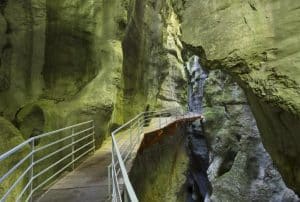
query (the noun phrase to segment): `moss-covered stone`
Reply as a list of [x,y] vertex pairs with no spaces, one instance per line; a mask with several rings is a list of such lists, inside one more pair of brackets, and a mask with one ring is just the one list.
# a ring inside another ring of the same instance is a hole
[[[7,151],[11,149],[24,141],[24,139],[22,135],[17,128],[16,128],[8,121],[2,117],[0,117],[0,134],[1,132],[0,141],[0,155]],[[29,153],[30,145],[28,145],[14,154],[9,157],[5,160],[1,162],[3,166],[0,166],[0,175],[2,176],[9,170],[17,163]],[[29,161],[26,161],[13,173],[1,183],[0,188],[0,192],[1,198],[5,192],[6,193],[8,189],[20,176],[24,171],[26,167],[29,163]],[[25,175],[24,177],[16,187],[11,193],[7,199],[7,201],[16,201],[16,193],[20,193],[26,184],[29,175]]]
[[286,188],[280,175],[274,166],[269,156],[263,147],[255,121],[243,91],[232,78],[222,71],[216,70],[210,72],[205,84],[204,93],[204,99],[205,133],[211,149],[210,154],[211,163],[208,170],[208,174],[212,187],[211,201],[251,201],[255,200],[262,201],[297,201],[298,199],[292,191]]
[[185,136],[182,134],[183,128],[178,127],[176,131],[171,134],[165,134],[165,137],[162,137],[160,141],[143,150],[137,155],[130,173],[130,177],[140,202],[141,201],[150,202],[171,201],[177,202],[181,201],[185,201],[186,195],[185,197],[186,189],[185,185],[186,179],[186,173],[188,168],[189,160],[185,148]]
[[[249,1],[229,0],[221,1],[173,0],[161,1],[145,0],[107,0],[91,1],[69,0],[6,0],[0,2],[0,115],[15,123],[24,138],[79,122],[92,119],[96,120],[96,130],[97,148],[111,130],[142,110],[155,108],[177,106],[185,104],[185,83],[182,56],[182,41],[187,47],[197,50],[208,68],[218,68],[227,71],[245,91],[261,132],[264,145],[271,155],[279,169],[290,186],[299,191],[300,184],[298,155],[300,102],[299,75],[299,19],[299,2],[291,0],[283,1],[253,0]],[[240,126],[229,122],[227,116],[240,117],[232,111],[246,111],[245,99],[235,85],[230,85],[225,88],[218,84],[227,83],[227,79],[220,74],[216,74],[217,79],[208,80],[206,89],[212,96],[206,98],[206,112],[208,133],[216,132],[216,138],[220,140],[219,148],[214,148],[218,155],[226,145],[236,145],[239,138],[231,136],[238,133]],[[235,153],[241,148],[227,147],[225,154]],[[233,164],[222,165],[223,173]],[[209,136],[210,141],[214,141],[215,136]],[[4,133],[0,132],[0,137],[7,137]],[[237,154],[242,157],[247,153]],[[49,139],[39,144],[45,144]]]
[[300,115],[300,67],[299,58],[300,54],[299,47],[299,20],[300,16],[298,10],[300,2],[291,0],[285,1],[261,1],[257,0],[245,1],[231,0],[221,1],[208,1],[186,0],[179,9],[182,21],[182,41],[194,47],[200,47],[206,54],[207,68],[220,68],[229,72],[240,85],[244,88],[260,130],[264,144],[288,185],[300,193],[299,169],[300,161],[296,157],[299,153],[299,147],[294,143],[300,141],[299,131]]
[[177,16],[172,8],[171,1],[136,1],[132,1],[129,22],[126,35],[123,42],[124,61],[123,70],[123,85],[124,91],[123,104],[124,116],[128,118],[146,109],[147,104],[151,108],[170,107],[185,103],[184,94],[185,96],[184,73],[181,55],[182,45],[178,38],[181,34],[179,22]]

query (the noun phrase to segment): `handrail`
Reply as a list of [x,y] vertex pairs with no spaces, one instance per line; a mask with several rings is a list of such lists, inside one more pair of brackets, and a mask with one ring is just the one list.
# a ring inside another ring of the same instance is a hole
[[[31,200],[35,192],[41,190],[47,183],[56,178],[64,171],[71,167],[73,170],[76,162],[89,153],[95,151],[95,125],[93,120],[91,120],[42,134],[31,138],[23,142],[6,152],[0,155],[0,166],[4,168],[8,166],[6,160],[10,160],[10,158],[18,158],[16,163],[4,173],[0,173],[0,184],[5,183],[5,187],[9,187],[4,191],[2,197],[0,194],[0,202],[3,202],[9,199],[11,201],[26,201]],[[36,146],[37,140],[48,143]],[[47,159],[49,160],[50,166],[45,163],[41,164],[39,163]],[[12,181],[11,177],[14,173],[18,177]],[[25,153],[24,155],[19,155],[20,152]],[[31,163],[27,163],[29,159]],[[22,156],[19,159],[18,156]],[[56,162],[50,162],[54,160]]]
[[30,143],[33,139],[34,138],[31,138],[27,140],[20,144],[16,146],[10,150],[0,155],[0,162],[4,160],[12,154],[18,151],[22,148]]
[[112,133],[116,134],[117,133],[124,128],[134,121],[140,116],[146,112],[143,112],[139,114],[132,119],[127,122],[118,128],[113,131]]
[[[126,168],[121,156],[120,152],[118,148],[118,147],[113,148],[115,149],[116,153],[119,163],[123,178],[126,188],[127,191],[131,201],[136,202],[138,201],[137,197],[135,193],[131,183],[130,183]],[[112,137],[112,141],[114,145],[117,145],[115,139],[113,135]]]
[[[109,186],[109,194],[113,202],[126,201],[138,202],[138,199],[127,173],[126,164],[135,147],[141,139],[141,137],[144,133],[144,126],[150,122],[154,118],[159,118],[158,128],[165,127],[169,123],[177,119],[177,116],[181,116],[186,113],[180,108],[173,108],[169,109],[164,109],[159,111],[155,111],[143,112],[135,116],[135,117],[116,129],[111,133],[112,141],[112,163],[108,166]],[[161,122],[161,118],[164,117],[166,113],[170,114],[165,119],[164,123]],[[129,134],[129,138],[124,138],[121,136],[125,136]],[[123,130],[125,134],[117,135],[117,134],[122,132]],[[124,149],[123,148],[125,144],[125,148],[121,153],[120,149]],[[122,171],[119,174],[118,170]],[[135,138],[135,140],[132,139]]]

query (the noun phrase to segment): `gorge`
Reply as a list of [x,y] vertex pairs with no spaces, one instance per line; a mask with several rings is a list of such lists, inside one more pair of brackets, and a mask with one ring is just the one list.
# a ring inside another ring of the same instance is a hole
[[[169,136],[164,137],[160,142],[139,152],[129,174],[140,201],[299,201],[300,187],[300,146],[300,44],[300,2],[293,0],[246,0],[97,0],[0,0],[0,155],[31,137],[73,124],[91,119],[95,121],[95,145],[98,150],[112,131],[142,111],[179,107],[203,113],[204,120],[181,126]],[[190,74],[189,70],[195,65],[197,56],[205,74]],[[196,90],[199,80],[202,86],[191,104],[191,91]],[[8,187],[3,182],[0,186],[0,196]],[[6,168],[1,163],[0,170],[1,177]],[[12,159],[7,165],[14,165],[17,159]]]

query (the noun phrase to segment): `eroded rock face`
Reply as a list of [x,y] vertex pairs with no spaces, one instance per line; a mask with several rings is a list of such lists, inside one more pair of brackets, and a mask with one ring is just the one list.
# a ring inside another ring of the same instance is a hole
[[34,122],[44,122],[43,127],[39,127],[40,133],[76,123],[85,120],[95,119],[99,126],[97,130],[97,140],[99,144],[108,131],[110,121],[116,102],[117,86],[120,82],[123,57],[121,42],[124,34],[120,29],[118,22],[127,20],[126,1],[114,1],[114,3],[108,3],[101,1],[91,1],[85,2],[69,0],[61,1],[48,1],[44,0],[20,1],[7,0],[0,3],[0,13],[0,51],[0,111],[2,116],[15,123],[24,134],[25,139],[34,132],[31,122],[26,119],[20,118],[20,114],[26,114],[29,108],[34,105],[39,108],[40,113],[33,113],[29,115]]
[[[89,119],[94,119],[98,122],[97,135],[97,140],[103,139],[109,130],[147,107],[178,106],[185,102],[184,85],[184,74],[182,66],[181,52],[182,46],[178,38],[181,34],[177,17],[172,8],[170,1],[164,2],[115,0],[110,2],[100,1],[59,0],[55,1],[38,0],[30,1],[17,1],[7,0],[0,4],[1,11],[0,20],[0,47],[2,51],[0,57],[0,112],[6,119],[10,120],[18,119],[17,114],[34,104],[40,106],[43,114],[52,114],[47,121],[56,124],[55,114],[64,119],[56,128]],[[49,126],[40,131],[49,130]],[[19,125],[25,125],[16,120]]]
[[36,99],[39,95],[43,87],[41,73],[44,60],[44,42],[46,19],[45,20],[46,13],[45,4],[43,4],[41,0],[27,1],[9,1],[1,1],[0,6],[0,78],[0,109],[1,115],[3,115],[10,120],[13,119],[17,109],[21,106]]
[[[26,138],[35,132],[35,127],[41,132],[48,131],[84,120],[96,119],[96,134],[98,147],[109,131],[145,108],[178,106],[185,102],[185,82],[181,56],[182,42],[188,47],[199,52],[206,67],[223,69],[232,75],[233,79],[244,89],[262,136],[263,143],[288,185],[299,193],[300,189],[299,130],[300,98],[299,85],[300,81],[299,58],[299,1],[266,1],[252,0],[248,1],[228,0],[224,1],[170,0],[165,1],[141,0],[99,0],[95,1],[65,0],[6,0],[0,2],[0,116],[16,124],[19,131],[13,134]],[[235,87],[229,84],[229,91],[223,94],[219,92],[228,89],[218,86],[219,79],[212,82],[205,91],[211,92],[206,98],[207,106],[212,115],[207,114],[208,124],[213,123],[209,132],[213,147],[214,155],[212,167],[210,174],[212,181],[221,175],[214,185],[215,191],[212,197],[231,197],[223,193],[222,185],[234,182],[244,188],[244,193],[256,197],[264,195],[254,188],[266,183],[266,198],[273,199],[269,194],[271,190],[275,191],[277,197],[286,190],[281,180],[276,181],[279,185],[276,190],[271,188],[273,181],[268,181],[269,172],[275,179],[280,175],[270,166],[262,166],[260,158],[253,157],[253,152],[262,159],[270,162],[262,147],[248,106],[244,97],[239,95],[241,91],[230,89]],[[249,165],[255,167],[247,173],[241,171]],[[224,124],[221,129],[213,128],[220,123]],[[238,119],[236,123],[228,122],[228,119]],[[1,131],[0,138],[6,138],[5,133]],[[11,141],[6,149],[15,146]],[[37,126],[30,127],[32,119]],[[183,25],[180,29],[180,19]],[[236,189],[229,190],[237,193]]]
[[209,76],[206,80],[204,92],[204,114],[206,118],[205,129],[205,136],[207,137],[210,147],[210,165],[207,172],[212,186],[212,193],[210,199],[213,201],[298,201],[299,199],[292,190],[288,189],[284,183],[281,176],[275,167],[269,155],[263,147],[257,126],[243,91],[233,79],[220,70],[215,70],[210,72]]
[[[0,116],[15,125],[24,139],[46,132],[91,119],[95,120],[96,130],[96,147],[100,147],[103,140],[111,130],[146,108],[150,109],[166,106],[177,106],[185,102],[184,85],[184,74],[182,66],[181,51],[182,45],[178,38],[180,34],[178,19],[171,6],[170,1],[110,0],[93,0],[89,1],[73,0],[5,0],[0,2]],[[0,147],[6,136],[0,130]],[[52,140],[48,139],[38,144],[42,145]],[[9,144],[6,149],[12,148],[16,144]]]
[[179,37],[181,34],[179,22],[170,0],[164,1],[161,0],[157,1],[145,0],[147,1],[137,1],[131,4],[131,13],[127,32],[123,42],[124,62],[123,69],[124,93],[123,98],[124,102],[123,107],[124,115],[131,117],[136,114],[145,109],[148,104],[150,108],[171,107],[177,106],[186,102],[185,97],[185,83],[184,70],[182,64],[183,63],[181,55],[182,45]]
[[[0,152],[1,154],[11,149],[13,147],[11,146],[16,146],[24,141],[24,139],[18,129],[8,121],[1,117],[0,118],[0,123],[1,143]],[[0,169],[0,175],[2,176],[12,167],[18,162],[20,158],[25,158],[28,153],[30,149],[30,148],[29,144],[26,148],[26,146],[22,149],[18,151],[15,155],[12,155],[8,158],[1,162],[6,164],[8,166],[1,166]],[[0,188],[0,193],[2,197],[4,193],[5,193],[11,185],[16,179],[16,175],[10,175],[1,183]],[[12,190],[12,197],[7,200],[8,201],[16,201],[16,194],[21,192],[23,188],[27,184],[26,179],[21,179],[19,184],[17,185],[15,189]],[[28,163],[24,163],[15,172],[17,176],[19,176],[24,172],[28,165]]]
[[298,144],[300,140],[300,76],[299,59],[300,55],[299,42],[300,38],[299,29],[299,10],[300,2],[291,0],[285,1],[260,1],[256,0],[246,1],[231,0],[221,1],[206,1],[189,0],[177,2],[177,13],[181,15],[182,25],[182,41],[203,53],[203,58],[207,63],[207,67],[223,69],[230,73],[233,77],[245,91],[247,97],[261,133],[263,142],[287,184],[300,194],[300,162],[298,156],[300,152]]
[[186,174],[189,164],[188,156],[185,147],[185,127],[172,125],[169,130],[163,131],[167,133],[159,135],[159,139],[156,143],[140,149],[134,162],[130,174],[130,178],[138,197],[139,201],[146,202],[172,201],[177,202],[185,201],[186,197],[186,189],[185,185],[186,179]]

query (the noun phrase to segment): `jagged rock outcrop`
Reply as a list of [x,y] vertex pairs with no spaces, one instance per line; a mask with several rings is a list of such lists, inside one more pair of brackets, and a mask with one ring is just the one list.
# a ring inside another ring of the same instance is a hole
[[[200,56],[206,68],[225,70],[243,88],[260,131],[263,144],[288,185],[299,194],[300,190],[300,148],[298,144],[300,140],[300,89],[299,12],[300,2],[295,0],[279,1],[267,1],[251,0],[247,1],[229,0],[206,1],[188,0],[103,0],[91,1],[69,0],[2,0],[0,5],[0,112],[2,128],[9,128],[19,138],[15,142],[14,135],[7,136],[7,130],[0,131],[0,142],[4,142],[6,150],[31,136],[81,121],[91,119],[96,121],[96,135],[98,148],[110,130],[142,110],[163,107],[184,105],[186,101],[186,87],[181,53],[191,50]],[[226,195],[222,186],[234,182],[244,190],[242,199],[248,200],[249,196],[259,197],[265,194],[265,199],[273,199],[270,194],[271,190],[276,192],[275,197],[279,197],[280,193],[284,193],[285,187],[278,174],[274,169],[260,142],[249,107],[245,105],[246,100],[235,93],[241,93],[231,89],[223,94],[219,91],[239,87],[233,86],[219,89],[218,80],[213,80],[207,86],[208,95],[206,99],[208,109],[213,115],[207,114],[207,121],[212,150],[215,155],[210,173],[214,188],[213,198],[227,197],[231,199],[237,197]],[[224,159],[229,158],[226,164],[215,162],[220,156]],[[268,167],[262,166],[261,159],[268,161]],[[229,119],[238,119],[237,125],[227,121]],[[245,173],[242,172],[246,165],[252,168]],[[259,187],[265,192],[259,193],[253,186]],[[270,189],[274,182],[278,185],[277,189]],[[226,189],[237,194],[237,189]],[[213,125],[223,126],[217,129]],[[264,171],[257,173],[258,168]],[[244,135],[232,136],[240,133]],[[243,124],[248,121],[252,124]]]
[[150,202],[171,201],[178,202],[185,201],[186,195],[185,185],[186,177],[186,170],[187,172],[189,162],[187,154],[185,150],[185,128],[183,125],[179,126],[172,125],[161,134],[156,143],[143,148],[140,148],[130,173],[130,178],[140,202],[145,202],[152,201]]
[[[86,2],[65,0],[59,1],[34,0],[30,1],[15,1],[10,0],[2,2],[0,6],[1,10],[1,47],[2,53],[0,57],[1,91],[0,109],[1,115],[10,121],[14,121],[26,131],[33,127],[27,117],[36,116],[27,110],[33,105],[39,106],[42,115],[35,118],[45,122],[44,126],[40,126],[40,133],[88,119],[94,119],[98,122],[97,135],[98,142],[103,139],[108,130],[114,107],[116,103],[117,89],[121,79],[121,73],[123,58],[121,42],[125,32],[119,26],[120,21],[126,22],[127,18],[126,1],[116,1],[112,4],[102,1],[90,1]],[[21,119],[19,114],[29,113]],[[28,134],[23,134],[26,139]]]
[[[170,1],[166,1],[115,0],[109,1],[103,0],[91,1],[69,0],[5,0],[0,2],[0,116],[7,120],[5,123],[14,124],[24,140],[36,135],[83,121],[94,119],[96,126],[96,147],[100,147],[103,140],[111,130],[142,110],[165,106],[178,106],[185,102],[184,85],[184,74],[182,66],[181,51],[182,45],[178,38],[180,33],[178,20],[170,5]],[[7,135],[0,133],[0,143]],[[16,144],[9,144],[6,149],[12,148]],[[40,146],[45,143],[41,141]]]
[[[2,136],[0,151],[1,154],[11,149],[13,147],[11,146],[16,146],[24,141],[22,135],[16,127],[8,121],[1,117],[0,118],[0,132]],[[8,166],[1,166],[0,169],[0,173],[1,177],[2,177],[4,173],[5,173],[18,162],[20,157],[23,158],[27,155],[30,147],[28,144],[28,147],[25,147],[9,158],[1,162]],[[9,175],[0,185],[0,194],[1,196],[5,193],[12,183],[13,182],[15,181],[16,177],[15,175]],[[16,198],[13,196],[22,191],[23,186],[26,186],[26,180],[21,180],[19,184],[18,183],[14,190],[12,190],[12,196],[11,201],[16,201]],[[17,170],[15,174],[19,176],[22,174],[22,170]],[[20,166],[24,170],[28,164],[29,163],[26,163]]]
[[181,34],[179,22],[177,16],[174,11],[170,0],[164,1],[160,0],[156,1],[147,0],[145,1],[138,0],[131,5],[131,13],[127,30],[123,43],[124,60],[123,69],[123,84],[124,92],[123,99],[124,105],[123,109],[126,116],[131,116],[145,109],[148,104],[151,108],[170,107],[177,106],[186,102],[185,97],[185,81],[184,70],[182,65],[183,61],[181,55],[182,45],[179,37]]
[[300,54],[299,41],[299,10],[300,2],[291,0],[285,1],[261,1],[257,0],[243,1],[234,0],[218,1],[207,1],[188,0],[184,1],[175,1],[175,6],[182,22],[182,40],[189,48],[198,49],[198,53],[202,55],[202,61],[206,61],[206,67],[222,69],[230,73],[244,90],[248,99],[259,128],[265,148],[270,154],[288,186],[300,193],[300,161],[298,157],[300,152],[298,144],[300,140],[300,70],[299,58]]
[[204,125],[206,137],[210,146],[210,165],[207,171],[212,188],[212,193],[210,198],[213,201],[298,201],[299,199],[292,190],[288,189],[282,179],[269,155],[263,147],[257,126],[243,91],[232,78],[222,71],[218,70],[214,70],[209,73],[209,77],[205,80],[204,97],[204,114],[206,121]]
[[[148,104],[151,108],[165,106],[170,102],[173,107],[185,102],[184,89],[184,74],[182,66],[181,51],[182,45],[178,38],[180,34],[178,20],[169,2],[136,1],[116,0],[112,2],[100,1],[91,1],[85,2],[69,0],[57,1],[36,0],[18,1],[7,0],[0,3],[1,12],[0,19],[0,43],[1,49],[0,62],[0,111],[2,116],[11,121],[15,120],[20,125],[25,128],[25,124],[19,121],[26,121],[26,116],[19,120],[18,114],[32,105],[38,105],[45,115],[53,113],[53,116],[48,117],[47,122],[55,122],[55,114],[59,114],[59,118],[68,121],[63,121],[54,128],[84,120],[94,118],[98,124],[97,133],[98,138],[102,139],[109,129],[124,120],[145,109]],[[45,127],[43,131],[52,127]]]

